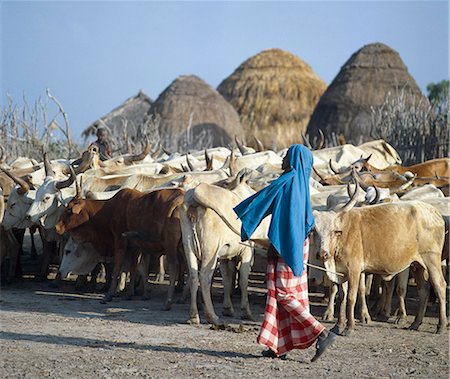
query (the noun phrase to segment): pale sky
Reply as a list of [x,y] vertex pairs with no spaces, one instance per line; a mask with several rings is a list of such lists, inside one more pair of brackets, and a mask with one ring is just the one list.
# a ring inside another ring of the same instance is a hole
[[250,1],[223,2],[217,1],[191,2],[153,1],[91,2],[2,1],[0,6],[1,20],[1,100],[3,106],[7,92],[19,103],[24,92],[31,103],[49,87],[54,95],[62,102],[69,116],[75,137],[79,136],[83,129],[141,89],[154,100],[179,75],[196,74],[215,87],[247,58],[265,49],[277,47],[292,52],[308,63],[328,85],[352,53],[368,43],[383,42],[398,51],[406,65],[424,93],[426,85],[449,77],[449,6],[447,1],[327,1],[260,2]]

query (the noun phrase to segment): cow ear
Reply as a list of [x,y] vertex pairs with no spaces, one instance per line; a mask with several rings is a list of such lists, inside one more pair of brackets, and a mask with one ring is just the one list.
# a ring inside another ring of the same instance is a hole
[[82,206],[79,204],[75,204],[72,208],[72,210],[71,208],[73,214],[80,214],[81,210],[82,210]]

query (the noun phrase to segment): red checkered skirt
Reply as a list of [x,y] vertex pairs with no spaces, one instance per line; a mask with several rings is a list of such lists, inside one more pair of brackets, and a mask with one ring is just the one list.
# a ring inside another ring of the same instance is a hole
[[309,239],[307,238],[304,244],[304,269],[302,275],[299,277],[294,276],[292,271],[280,256],[276,259],[269,259],[267,269],[267,286],[268,290],[264,320],[259,334],[257,338],[257,342],[268,347],[277,354],[281,355],[293,349],[305,349],[312,345],[319,335],[325,328],[322,324],[313,317],[309,310],[307,271],[306,261],[308,261],[309,245]]

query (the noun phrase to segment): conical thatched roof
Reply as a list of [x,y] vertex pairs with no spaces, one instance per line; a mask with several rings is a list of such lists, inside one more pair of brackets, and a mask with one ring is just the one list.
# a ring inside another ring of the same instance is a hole
[[189,149],[224,146],[232,142],[235,135],[242,138],[244,134],[236,111],[217,91],[197,76],[191,75],[187,76],[181,76],[174,80],[159,96],[150,109],[150,114],[160,117],[160,135],[163,146],[170,150],[185,151]]
[[227,78],[219,85],[218,90],[235,108],[238,112],[249,142],[253,142],[253,135],[261,139],[265,146],[281,148],[301,141],[301,132],[304,132],[313,110],[326,88],[325,84],[306,63],[296,56],[280,49],[270,49],[262,52],[250,58],[243,63]]
[[338,135],[343,134],[347,142],[358,144],[373,139],[371,135],[371,106],[379,106],[383,104],[389,92],[392,96],[402,91],[412,100],[414,96],[416,102],[424,97],[415,81],[408,71],[399,54],[387,45],[380,43],[374,43],[365,46],[353,54],[341,69],[320,100],[312,116],[308,126],[308,133],[313,136],[318,134],[318,129],[322,129],[326,136],[330,136],[333,131]]
[[87,138],[92,135],[95,135],[97,127],[101,126],[109,128],[114,135],[123,135],[123,130],[125,123],[127,126],[127,131],[131,138],[136,134],[136,131],[143,122],[149,110],[152,103],[151,99],[146,94],[141,91],[136,95],[129,98],[122,104],[115,108],[110,112],[94,122],[82,132],[83,137]]

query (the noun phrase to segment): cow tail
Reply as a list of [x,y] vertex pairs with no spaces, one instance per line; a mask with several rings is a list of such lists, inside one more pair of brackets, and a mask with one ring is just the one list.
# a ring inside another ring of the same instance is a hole
[[202,255],[201,252],[201,246],[198,235],[197,228],[196,228],[198,220],[198,211],[197,207],[191,205],[188,209],[187,214],[192,231],[193,239],[193,243],[194,253],[197,259],[200,260]]

